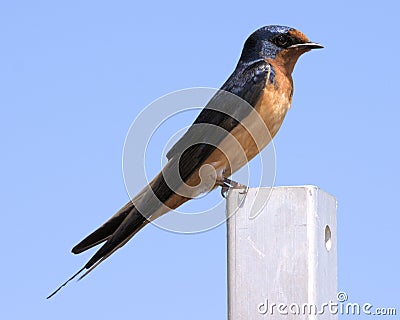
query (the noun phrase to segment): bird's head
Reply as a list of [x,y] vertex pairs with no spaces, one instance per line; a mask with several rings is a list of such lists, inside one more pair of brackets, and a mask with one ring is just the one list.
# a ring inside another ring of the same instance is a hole
[[291,74],[295,64],[300,55],[313,49],[323,48],[323,46],[317,43],[312,42],[301,32],[291,27],[272,25],[274,26],[266,26],[257,30],[249,36],[245,43],[240,60],[241,62],[248,63],[259,59],[272,60],[275,65],[283,69],[286,73]]

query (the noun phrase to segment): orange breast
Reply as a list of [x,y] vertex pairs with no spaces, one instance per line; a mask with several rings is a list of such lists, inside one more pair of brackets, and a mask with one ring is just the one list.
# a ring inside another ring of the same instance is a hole
[[292,97],[291,98],[292,86],[288,80],[284,87],[274,88],[274,85],[268,85],[263,91],[263,93],[259,101],[255,107],[255,109],[259,114],[268,128],[272,139],[275,136],[283,122],[285,116],[291,105]]
[[216,150],[214,150],[204,163],[203,171],[197,171],[188,179],[187,184],[190,186],[200,186],[199,191],[204,192],[209,191],[216,187],[215,181],[229,176],[239,169],[259,153],[268,144],[278,131],[291,104],[292,82],[284,75],[276,71],[275,80],[280,86],[269,83],[264,90],[259,101],[254,108],[254,111],[229,133],[231,134],[223,140]]

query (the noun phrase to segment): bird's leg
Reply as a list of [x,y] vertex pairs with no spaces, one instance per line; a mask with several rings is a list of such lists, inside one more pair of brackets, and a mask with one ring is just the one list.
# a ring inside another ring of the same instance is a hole
[[226,184],[225,184],[221,186],[221,194],[223,198],[226,198],[226,196],[230,188],[231,187]]
[[245,193],[247,191],[248,187],[244,185],[225,177],[224,176],[222,180],[217,180],[217,185],[221,186],[221,194],[225,199],[226,197],[226,195],[230,188],[236,188],[245,189]]
[[245,185],[239,183],[230,179],[224,177],[223,180],[224,183],[229,185],[233,188],[240,188],[247,189],[249,188]]
[[230,187],[231,186],[224,182],[224,180],[223,178],[222,180],[218,180],[216,181],[216,185],[221,186],[221,194],[223,198],[226,198],[226,195],[229,190]]

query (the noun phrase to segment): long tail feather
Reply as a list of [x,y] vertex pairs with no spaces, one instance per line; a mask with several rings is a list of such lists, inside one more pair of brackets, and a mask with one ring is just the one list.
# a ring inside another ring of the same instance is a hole
[[48,296],[47,295],[46,299],[50,299],[52,297],[57,293],[65,286],[77,276],[86,269],[83,267],[71,277],[61,285],[53,292]]
[[132,209],[133,205],[130,201],[106,222],[101,226],[93,232],[86,237],[76,245],[71,250],[74,254],[78,254],[83,252],[105,241],[114,233],[124,220]]
[[[47,297],[47,299],[51,298],[72,280],[85,270],[88,270],[77,280],[80,280],[89,273],[103,261],[108,258],[111,254],[121,247],[127,242],[141,229],[149,222],[133,207],[130,212],[125,214],[121,209],[121,214],[117,216],[117,214],[113,217],[101,227],[99,229],[103,228],[108,223],[112,220],[113,228],[115,229],[112,234],[107,237],[107,241],[82,268],[66,281]],[[95,246],[94,241],[100,242],[98,240],[94,240],[91,246]],[[120,221],[120,223],[115,227],[116,221]],[[80,244],[90,237],[88,235]],[[124,219],[121,221],[122,215],[126,215]],[[93,235],[91,239],[96,239]],[[110,226],[107,230],[111,230]],[[96,233],[95,231],[92,235]],[[81,251],[87,250],[85,249]]]
[[[129,241],[134,235],[152,220],[171,209],[160,206],[160,199],[166,201],[173,192],[168,187],[163,179],[163,176],[160,174],[147,186],[130,202],[122,208],[112,217],[99,228],[93,232],[79,243],[72,249],[72,253],[80,253],[102,242],[106,241],[87,263],[82,268],[47,297],[47,299],[51,298],[72,280],[82,272],[86,271],[78,280],[82,279],[93,270],[103,261]],[[176,202],[176,206],[186,201],[189,198],[180,197],[178,202]],[[146,213],[146,217],[141,214],[139,208]],[[139,207],[137,208],[133,203]]]
[[131,237],[138,231],[142,228],[143,222],[147,220],[134,208],[133,208],[126,218],[123,221],[107,241],[94,255],[87,263],[85,266],[86,270],[90,268],[97,262],[106,255],[111,252],[113,252],[118,248],[120,244],[130,236]]

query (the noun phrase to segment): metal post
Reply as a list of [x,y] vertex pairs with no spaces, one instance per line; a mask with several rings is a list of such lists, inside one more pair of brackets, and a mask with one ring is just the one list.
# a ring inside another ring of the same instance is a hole
[[279,319],[337,319],[334,305],[337,301],[337,257],[336,234],[336,199],[316,186],[295,186],[293,187],[259,188],[250,188],[246,195],[239,189],[229,191],[227,203],[228,261],[228,320]]

